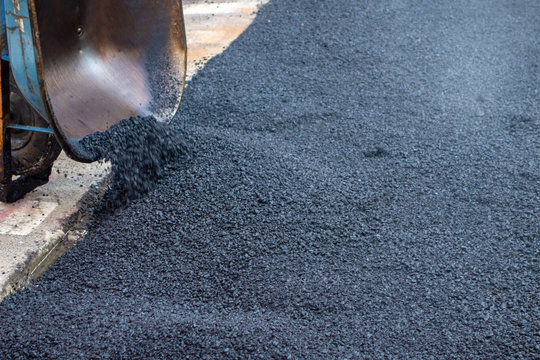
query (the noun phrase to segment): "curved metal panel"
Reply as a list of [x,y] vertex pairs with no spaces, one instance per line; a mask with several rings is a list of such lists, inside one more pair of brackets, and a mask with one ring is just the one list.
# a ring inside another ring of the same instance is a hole
[[80,138],[99,131],[104,131],[121,120],[134,116],[153,116],[160,121],[170,120],[178,108],[185,81],[186,63],[186,43],[181,2],[177,0],[32,0],[35,5],[35,10],[46,94],[51,116],[61,135],[69,143],[77,142]]
[[181,0],[5,0],[9,48],[15,78],[23,94],[42,116],[49,121],[67,154],[79,161],[93,160],[77,145],[82,138],[95,132],[104,131],[124,119],[134,116],[153,116],[159,121],[169,121],[177,111],[185,82],[187,52]]

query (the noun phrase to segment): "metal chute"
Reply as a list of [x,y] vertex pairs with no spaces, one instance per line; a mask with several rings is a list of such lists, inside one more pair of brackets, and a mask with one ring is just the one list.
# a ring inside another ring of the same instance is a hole
[[123,119],[133,116],[153,116],[159,121],[169,121],[177,111],[185,82],[186,62],[186,43],[181,0],[4,0],[11,70],[21,93],[40,115],[48,121],[65,151],[73,158],[80,161],[92,160],[76,145],[82,138],[93,133],[106,130]]

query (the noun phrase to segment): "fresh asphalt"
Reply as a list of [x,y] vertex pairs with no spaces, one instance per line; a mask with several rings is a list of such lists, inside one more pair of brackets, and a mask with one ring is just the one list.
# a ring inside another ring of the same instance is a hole
[[540,2],[491,0],[442,1],[274,0],[264,7],[252,26],[226,52],[214,59],[189,84],[173,127],[182,133],[189,150],[189,162],[182,155],[162,172],[163,177],[147,195],[115,211],[100,214],[83,241],[64,256],[31,286],[0,304],[0,359],[48,358],[53,359],[105,358],[208,359],[511,358],[538,358],[540,354],[540,98]]

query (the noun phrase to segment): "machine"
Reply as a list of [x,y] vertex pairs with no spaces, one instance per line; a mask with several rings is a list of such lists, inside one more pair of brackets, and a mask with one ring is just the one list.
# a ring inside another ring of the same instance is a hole
[[178,109],[185,82],[187,49],[181,0],[1,0],[1,45],[2,55],[0,72],[0,201],[12,202],[22,197],[29,191],[47,182],[54,162],[62,149],[74,160],[84,162],[96,160],[80,146],[81,139],[94,133],[105,131],[122,120],[135,116],[152,116],[159,121],[169,121]]

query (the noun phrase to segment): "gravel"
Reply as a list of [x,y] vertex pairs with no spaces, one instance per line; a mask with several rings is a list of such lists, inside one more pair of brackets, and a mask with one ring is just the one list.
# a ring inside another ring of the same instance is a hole
[[192,157],[188,162],[184,152],[167,165],[149,193],[114,211],[99,214],[84,241],[60,258],[36,283],[0,304],[0,359],[48,358],[327,359],[392,358],[538,358],[540,354],[539,266],[540,238],[540,72],[540,3],[536,1],[439,1],[273,0],[261,10],[253,25],[221,55],[211,60],[186,88],[182,106],[172,125]]
[[102,161],[109,161],[112,166],[112,176],[103,202],[99,207],[98,211],[107,210],[113,210],[128,204],[130,200],[141,197],[150,191],[157,180],[163,176],[171,162],[190,159],[181,133],[172,127],[158,121],[153,117],[133,117],[123,120],[105,132],[98,132],[84,138],[79,145],[90,158]]

